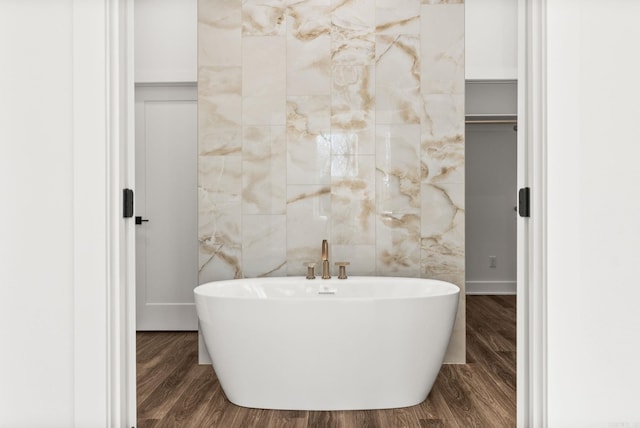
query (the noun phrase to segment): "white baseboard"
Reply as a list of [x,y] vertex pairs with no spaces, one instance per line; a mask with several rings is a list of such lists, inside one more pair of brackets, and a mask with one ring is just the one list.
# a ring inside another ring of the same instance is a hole
[[466,281],[466,294],[473,295],[515,295],[517,290],[516,281]]

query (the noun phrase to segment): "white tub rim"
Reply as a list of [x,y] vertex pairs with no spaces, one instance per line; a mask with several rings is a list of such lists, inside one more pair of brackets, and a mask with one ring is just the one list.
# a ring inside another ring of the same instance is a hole
[[[319,277],[310,281],[302,276],[283,276],[281,277],[268,277],[246,278],[212,281],[200,285],[194,288],[194,295],[212,299],[247,300],[292,301],[304,301],[333,300],[338,299],[348,301],[408,300],[413,299],[423,299],[443,297],[460,293],[460,287],[450,282],[431,278],[380,276],[351,276],[345,280],[341,280],[334,277],[325,281]],[[399,282],[416,292],[422,290],[424,294],[403,295],[395,296],[388,295],[368,296],[346,296],[340,292],[333,294],[318,294],[321,287],[338,290],[348,290],[350,286],[366,286],[365,281],[375,281],[376,285],[387,287],[389,282]],[[246,291],[247,286],[255,288],[273,285],[279,285],[305,287],[305,295],[291,296],[259,295],[259,293],[243,295],[228,295],[213,292],[219,290],[226,290],[241,291],[239,282],[242,282]],[[437,286],[437,293],[432,289]]]

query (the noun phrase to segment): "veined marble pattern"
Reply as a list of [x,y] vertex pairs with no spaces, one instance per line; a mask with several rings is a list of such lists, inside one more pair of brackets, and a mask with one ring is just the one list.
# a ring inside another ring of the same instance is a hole
[[241,89],[241,67],[228,67],[211,66],[199,68],[198,115],[199,130],[198,134],[199,156],[221,156],[234,154],[239,155],[241,147],[242,102]]
[[465,0],[421,0],[422,4],[463,4]]
[[284,126],[267,126],[263,127],[245,127],[243,134],[242,180],[242,206],[243,214],[285,214],[286,210],[286,134]]
[[375,0],[332,0],[331,33],[332,60],[334,64],[347,65],[373,65],[375,49]]
[[333,154],[375,154],[375,66],[333,66],[332,73],[331,117],[332,149]]
[[284,35],[286,31],[285,8],[286,5],[284,0],[242,0],[242,30],[244,36],[257,36]]
[[367,128],[373,126],[375,103],[375,81],[374,68],[365,66],[335,66],[332,71],[333,83],[331,113],[332,111],[331,124],[333,128],[350,130]]
[[216,41],[211,43],[198,43],[198,67],[217,66],[242,66],[242,2],[235,0],[198,0],[198,37],[200,41],[205,40]]
[[328,4],[319,4],[309,1],[302,1],[289,5],[287,17],[287,91],[288,95],[330,95],[331,91],[331,31],[330,8]]
[[332,158],[331,166],[332,170],[331,195],[331,242],[336,245],[375,245],[375,157],[371,155],[352,156],[348,155],[337,155]]
[[[348,275],[392,275],[436,278],[451,281],[464,289],[464,7],[462,0],[199,0],[198,36],[199,40],[199,207],[200,281],[259,276],[305,275],[307,263],[320,263],[320,241],[329,239],[332,273],[335,261],[349,261]],[[464,362],[464,291],[446,362]]]
[[376,245],[331,245],[331,246],[331,256],[333,265],[330,267],[333,275],[336,271],[335,262],[340,261],[347,261],[351,264],[347,268],[347,275],[352,275],[373,276],[377,275],[376,264]]
[[241,256],[241,202],[228,202],[212,200],[209,193],[199,188],[199,206],[198,210],[199,216],[198,236],[199,242],[199,279],[201,283],[209,281],[242,277]]
[[244,215],[243,219],[242,240],[242,259],[244,277],[287,276],[286,231],[286,215]]
[[376,198],[378,212],[419,214],[421,206],[420,186],[421,180],[420,155],[420,125],[379,125],[376,129],[376,168],[377,172],[376,187]]
[[287,105],[287,184],[313,184],[330,183],[331,179],[330,103],[330,96],[316,95],[318,96],[293,96],[288,98]]
[[421,0],[376,0],[376,34],[405,34],[418,35],[420,32],[420,14]]
[[311,262],[321,266],[321,254],[320,250],[322,240],[329,239],[330,233],[331,199],[331,185],[288,185],[287,190],[287,217],[286,221],[287,233],[287,275],[306,275],[306,265]]
[[286,51],[286,40],[284,36],[265,36],[263,37],[244,37],[242,49],[243,53],[242,82],[243,125],[285,125],[286,81],[286,69],[285,65]]
[[422,111],[422,101],[420,95],[421,83],[420,53],[420,40],[418,36],[406,35],[381,35],[376,38],[376,123],[411,124],[419,124]]
[[379,212],[376,230],[377,268],[380,275],[397,276],[420,277],[420,215],[403,213]]
[[449,23],[464,21],[464,4],[454,5],[423,5],[421,11],[421,33],[420,54],[422,62],[422,92],[430,94],[438,93],[449,94],[464,94],[464,28]]

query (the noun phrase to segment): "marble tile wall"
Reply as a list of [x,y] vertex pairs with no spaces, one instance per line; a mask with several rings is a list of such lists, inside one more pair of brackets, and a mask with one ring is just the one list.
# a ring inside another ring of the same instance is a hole
[[[320,242],[329,239],[331,260],[350,260],[349,274],[441,278],[464,288],[464,7],[463,1],[429,0],[199,0],[198,24],[199,198],[200,282],[241,277],[304,275],[306,262],[320,262]],[[464,292],[446,362],[464,362]]]

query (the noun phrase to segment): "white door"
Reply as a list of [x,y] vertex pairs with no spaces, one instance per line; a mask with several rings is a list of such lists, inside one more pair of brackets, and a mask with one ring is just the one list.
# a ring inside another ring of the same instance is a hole
[[197,285],[197,121],[196,85],[154,85],[136,87],[136,182],[135,215],[142,220],[136,227],[136,330],[197,330],[197,321],[192,289]]

